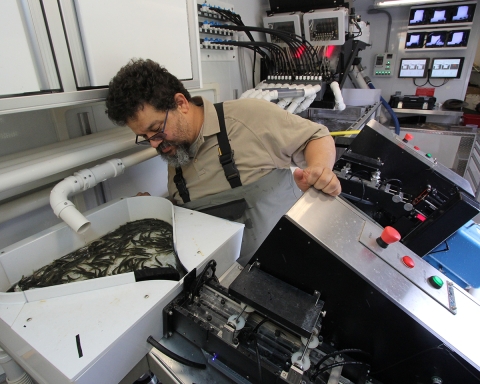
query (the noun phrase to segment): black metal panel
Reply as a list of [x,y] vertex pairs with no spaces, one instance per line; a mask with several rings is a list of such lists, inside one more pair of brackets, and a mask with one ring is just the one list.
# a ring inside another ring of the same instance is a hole
[[262,270],[306,292],[319,291],[325,304],[323,308],[327,315],[323,319],[321,332],[325,343],[331,343],[336,349],[349,348],[358,348],[372,355],[371,375],[382,382],[395,384],[416,383],[430,384],[432,375],[442,377],[444,383],[476,383],[474,376],[466,370],[477,372],[466,361],[443,346],[442,342],[414,320],[388,299],[380,292],[306,234],[284,216],[279,222],[253,257],[251,261],[259,260]]
[[[392,139],[392,133],[384,127],[385,133],[379,129],[374,129],[366,125],[353,141],[348,149],[337,161],[334,168],[338,175],[347,163],[351,166],[350,172],[344,177],[340,177],[343,195],[374,220],[384,227],[388,225],[397,229],[402,237],[401,241],[419,256],[424,256],[450,236],[480,212],[480,204],[471,196],[468,182],[452,171],[441,165],[427,160],[424,154],[410,151],[396,139]],[[379,170],[383,187],[388,182],[404,194],[406,200],[412,204],[413,210],[404,210],[404,203],[395,203],[392,199],[393,195],[370,183],[371,173]],[[417,212],[424,216],[419,218]]]
[[300,290],[264,272],[256,266],[251,267],[247,266],[229,287],[229,293],[234,297],[251,306],[264,315],[294,332],[308,339],[312,333],[319,317],[323,306],[323,302],[318,300],[317,297]]

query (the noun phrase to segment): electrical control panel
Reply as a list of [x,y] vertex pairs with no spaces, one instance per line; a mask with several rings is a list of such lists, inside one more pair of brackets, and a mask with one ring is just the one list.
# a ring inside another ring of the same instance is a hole
[[345,42],[345,35],[348,29],[348,8],[334,8],[330,9],[316,10],[303,15],[305,33],[305,37],[313,46],[339,45],[343,45]]
[[372,76],[379,77],[393,77],[395,70],[395,63],[396,55],[392,53],[382,53],[376,55],[374,65]]
[[[285,32],[302,36],[302,22],[301,18],[303,14],[299,12],[293,12],[295,13],[281,14],[273,14],[269,16],[263,18],[264,28],[272,29],[272,30],[281,32]],[[266,34],[267,41],[273,43],[277,44],[281,46],[288,46],[285,42],[274,35]]]
[[228,25],[232,25],[232,22],[225,16],[225,11],[234,13],[234,9],[233,5],[220,1],[215,0],[212,2],[207,3],[202,0],[197,0],[197,7],[200,47],[201,61],[235,61],[238,56],[237,47],[228,43],[235,40],[234,32],[224,28]]

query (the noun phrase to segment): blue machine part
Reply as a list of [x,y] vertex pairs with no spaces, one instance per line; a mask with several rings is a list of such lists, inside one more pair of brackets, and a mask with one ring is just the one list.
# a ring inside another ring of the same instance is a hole
[[480,288],[480,225],[471,220],[454,234],[423,258],[423,259],[442,272],[463,288]]

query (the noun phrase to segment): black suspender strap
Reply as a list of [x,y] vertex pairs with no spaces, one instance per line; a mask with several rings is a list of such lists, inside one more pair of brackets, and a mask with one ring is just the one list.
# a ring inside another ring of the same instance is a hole
[[[234,161],[234,154],[229,143],[225,122],[223,107],[223,103],[214,104],[217,114],[220,127],[220,131],[217,135],[217,138],[219,146],[219,160],[223,168],[227,180],[233,189],[242,185],[239,172]],[[187,203],[191,201],[181,167],[177,167],[175,176],[174,177],[174,182],[184,203]]]
[[184,203],[187,203],[191,201],[190,199],[189,192],[186,186],[186,182],[183,176],[183,173],[181,167],[177,167],[176,169],[175,167],[176,173],[174,177],[174,182]]
[[224,170],[225,175],[227,180],[232,188],[236,188],[242,185],[239,172],[235,164],[234,159],[234,153],[231,149],[226,129],[223,107],[223,103],[216,103],[214,105],[217,112],[220,128],[220,132],[217,134],[217,138],[219,146],[219,160]]

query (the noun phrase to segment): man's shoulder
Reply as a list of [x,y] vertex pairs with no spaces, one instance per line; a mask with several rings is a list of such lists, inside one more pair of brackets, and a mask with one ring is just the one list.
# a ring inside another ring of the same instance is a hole
[[252,115],[277,113],[276,112],[282,113],[282,109],[281,109],[273,103],[262,99],[257,99],[243,98],[245,99],[240,99],[228,101],[224,102],[224,108],[226,112],[232,115],[237,115],[245,117],[245,114]]

